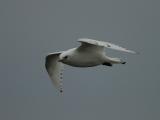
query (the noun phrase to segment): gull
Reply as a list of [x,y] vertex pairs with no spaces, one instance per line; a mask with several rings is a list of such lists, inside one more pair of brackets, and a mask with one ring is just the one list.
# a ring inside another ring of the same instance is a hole
[[63,90],[62,75],[64,67],[64,63],[65,64],[75,67],[91,67],[101,65],[110,66],[110,67],[114,65],[112,64],[123,64],[127,63],[119,58],[115,58],[107,56],[105,52],[105,48],[109,48],[111,49],[129,53],[136,54],[136,52],[114,44],[108,42],[100,41],[86,38],[82,38],[77,40],[82,44],[79,47],[70,49],[69,50],[51,53],[50,53],[46,56],[45,65],[45,66],[50,78],[55,86],[62,94]]

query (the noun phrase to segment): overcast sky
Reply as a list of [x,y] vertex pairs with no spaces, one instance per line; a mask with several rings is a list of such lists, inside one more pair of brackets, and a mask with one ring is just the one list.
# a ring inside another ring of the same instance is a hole
[[[3,120],[160,120],[160,86],[160,46],[160,14],[159,1],[153,0],[1,0],[0,3],[0,119]],[[77,68],[66,66],[64,74],[64,93],[62,97],[52,84],[46,72],[44,65],[45,59],[45,55],[50,52],[65,50],[79,45],[76,40],[81,37],[96,39],[111,42],[140,52],[140,55],[132,55],[106,49],[106,51],[110,57],[119,57],[127,61],[127,65],[114,65],[113,67],[101,66],[90,68]]]

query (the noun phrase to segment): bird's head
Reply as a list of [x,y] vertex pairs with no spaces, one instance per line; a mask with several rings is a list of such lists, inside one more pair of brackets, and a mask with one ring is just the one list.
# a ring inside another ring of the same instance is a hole
[[61,54],[58,61],[61,62],[67,62],[69,59],[69,54],[65,52]]

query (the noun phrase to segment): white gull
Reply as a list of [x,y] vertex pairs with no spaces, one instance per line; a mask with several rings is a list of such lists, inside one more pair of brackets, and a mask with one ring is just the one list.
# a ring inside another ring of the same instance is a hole
[[114,58],[107,56],[105,52],[105,48],[108,48],[129,53],[136,54],[136,52],[119,46],[108,42],[100,41],[86,38],[82,38],[77,40],[79,41],[77,42],[81,42],[81,46],[64,51],[57,52],[51,53],[46,56],[46,61],[45,65],[48,73],[53,83],[60,92],[63,92],[62,82],[62,78],[63,64],[65,64],[76,67],[91,67],[101,65],[111,66],[114,64],[123,64],[127,63],[119,58]]

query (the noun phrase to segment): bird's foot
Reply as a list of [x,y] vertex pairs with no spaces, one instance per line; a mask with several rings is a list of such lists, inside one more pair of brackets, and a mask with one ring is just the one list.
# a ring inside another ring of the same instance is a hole
[[126,64],[126,62],[122,62],[121,64]]

